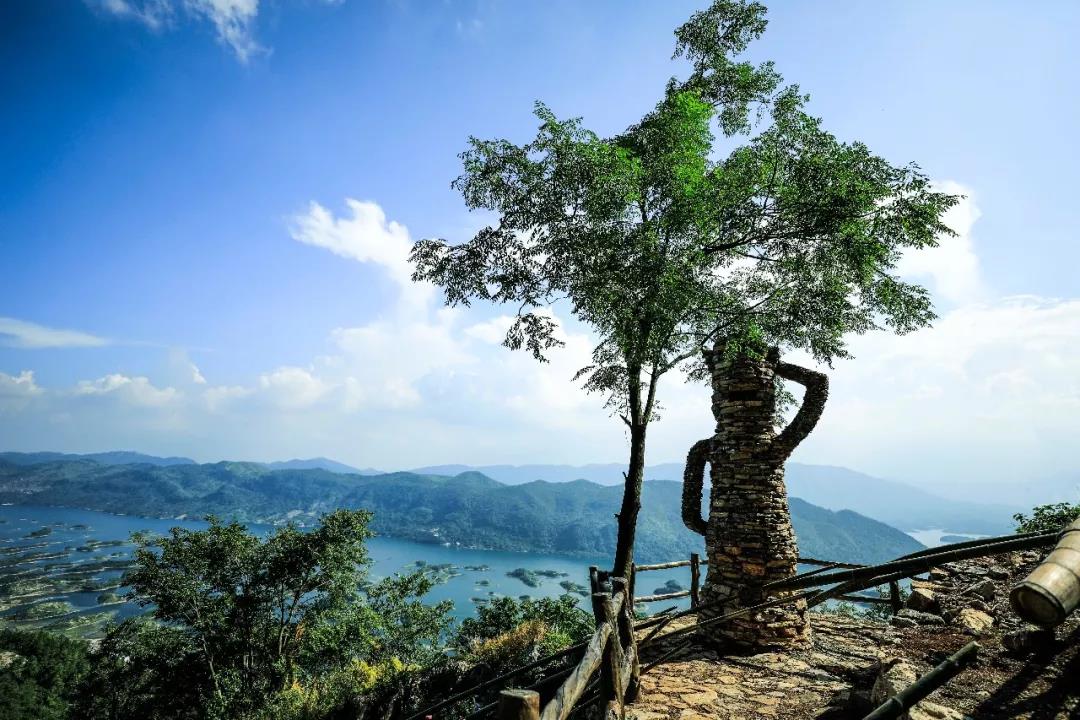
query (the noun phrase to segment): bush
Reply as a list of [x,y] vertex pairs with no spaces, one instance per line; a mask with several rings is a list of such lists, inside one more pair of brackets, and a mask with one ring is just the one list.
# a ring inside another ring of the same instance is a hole
[[[458,653],[469,662],[486,668],[488,672],[495,674],[521,666],[587,639],[594,630],[594,622],[591,614],[581,609],[573,596],[565,595],[557,599],[548,598],[517,600],[508,597],[498,598],[485,607],[478,608],[476,617],[466,619],[462,622],[453,644]],[[535,673],[520,677],[519,681],[527,686],[527,680],[542,673],[545,668],[539,668]]]
[[61,635],[37,631],[22,631],[10,629],[0,629],[0,716],[6,720],[60,720],[69,716],[69,709],[75,699],[78,687],[89,668],[87,657],[87,646],[83,641],[70,639]]
[[1049,504],[1035,507],[1030,517],[1019,512],[1012,517],[1017,523],[1017,532],[1021,533],[1036,532],[1056,532],[1080,516],[1080,504],[1063,503]]

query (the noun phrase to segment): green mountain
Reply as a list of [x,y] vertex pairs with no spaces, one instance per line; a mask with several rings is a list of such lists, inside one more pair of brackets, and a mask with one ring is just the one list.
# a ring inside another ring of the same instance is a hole
[[132,451],[116,451],[82,454],[71,454],[45,451],[47,452],[0,452],[0,460],[22,465],[31,465],[49,462],[62,461],[90,460],[104,465],[145,464],[164,466],[184,464],[195,464],[194,460],[184,457],[160,457]]
[[[610,557],[614,553],[616,527],[613,517],[621,501],[621,488],[583,481],[556,483],[536,481],[510,487],[477,472],[467,472],[451,477],[403,472],[369,476],[341,474],[321,469],[269,469],[262,464],[231,462],[200,465],[105,465],[89,460],[61,461],[22,465],[0,460],[0,503],[51,505],[160,517],[199,516],[209,513],[253,523],[306,522],[336,507],[366,508],[374,512],[374,529],[381,534],[413,540],[491,549]],[[803,555],[852,562],[879,562],[922,548],[918,542],[892,527],[850,511],[833,512],[793,498],[791,505],[794,523]],[[643,563],[677,559],[702,549],[701,538],[687,531],[680,520],[681,483],[654,480],[644,485],[636,555]]]
[[[1012,515],[1023,508],[985,502],[977,499],[963,501],[946,498],[908,484],[864,474],[843,467],[787,463],[786,482],[790,494],[829,509],[846,508],[905,530],[944,529],[962,533],[1005,534],[1013,530]],[[605,485],[622,485],[624,464],[608,463],[576,466],[551,464],[470,466],[462,465],[441,465],[412,469],[415,473],[451,475],[466,471],[478,471],[500,482],[513,485],[540,479],[555,482],[583,479]],[[663,463],[645,467],[645,479],[681,481],[684,467],[682,463]]]

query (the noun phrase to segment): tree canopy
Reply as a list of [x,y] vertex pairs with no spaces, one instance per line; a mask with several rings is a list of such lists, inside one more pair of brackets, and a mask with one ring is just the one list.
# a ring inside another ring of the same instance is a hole
[[592,363],[579,373],[587,390],[600,392],[631,429],[630,483],[640,484],[645,427],[653,418],[658,378],[681,363],[693,375],[702,376],[701,351],[720,338],[731,352],[758,351],[767,346],[804,349],[825,363],[847,354],[844,336],[884,327],[903,333],[926,324],[934,317],[926,290],[898,278],[894,269],[903,252],[935,246],[937,236],[951,232],[940,219],[957,198],[938,191],[915,164],[894,165],[859,142],[836,139],[807,109],[808,97],[795,85],[786,85],[771,62],[755,64],[740,56],[766,28],[764,5],[740,0],[718,0],[676,30],[675,55],[690,62],[688,77],[670,80],[655,108],[620,134],[604,138],[586,128],[581,118],[561,119],[543,103],[535,104],[539,130],[528,143],[471,138],[462,158],[464,171],[454,182],[469,208],[495,212],[497,221],[460,245],[432,238],[414,246],[415,278],[440,284],[450,306],[481,300],[516,305],[516,318],[504,340],[509,349],[527,348],[538,360],[559,343],[549,305],[563,303],[597,334]]

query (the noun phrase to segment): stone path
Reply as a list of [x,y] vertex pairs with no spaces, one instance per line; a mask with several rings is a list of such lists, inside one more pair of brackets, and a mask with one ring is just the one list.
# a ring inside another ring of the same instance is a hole
[[[813,637],[810,646],[803,650],[742,656],[720,656],[714,651],[697,644],[643,675],[640,695],[628,716],[640,720],[727,720],[765,718],[805,718],[846,717],[853,686],[872,685],[880,664],[877,649],[895,641],[890,628],[882,624],[835,616],[812,614]],[[645,659],[657,657],[679,643],[673,641],[650,647]],[[692,617],[672,624],[671,629],[687,625]]]
[[[697,641],[642,675],[640,695],[626,714],[632,720],[858,719],[975,638],[981,646],[976,662],[910,712],[910,720],[1060,720],[1080,718],[1080,611],[1052,633],[1026,626],[1009,608],[1008,589],[1032,569],[1041,557],[1037,552],[1008,554],[934,568],[928,579],[916,580],[907,607],[887,624],[860,618],[810,612],[812,640],[804,649],[752,655],[723,655]],[[656,640],[641,649],[643,667],[686,641],[689,635],[665,639],[666,634],[695,622],[692,616],[673,622]]]

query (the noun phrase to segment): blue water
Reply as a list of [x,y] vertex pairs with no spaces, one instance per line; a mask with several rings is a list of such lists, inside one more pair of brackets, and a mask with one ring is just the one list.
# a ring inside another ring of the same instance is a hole
[[[458,619],[474,615],[480,601],[501,596],[557,597],[565,593],[559,581],[569,580],[587,587],[589,565],[606,567],[610,560],[606,558],[587,558],[455,548],[378,536],[367,542],[372,562],[369,577],[373,582],[390,575],[416,570],[418,560],[430,565],[451,564],[450,577],[434,587],[427,597],[428,602],[452,600],[454,616]],[[132,532],[143,531],[164,535],[172,527],[199,529],[206,527],[206,522],[194,520],[160,519],[111,514],[77,509],[34,506],[0,506],[0,563],[15,560],[26,552],[47,553],[50,557],[22,562],[14,567],[3,568],[4,572],[53,563],[72,562],[83,565],[96,560],[122,561],[130,558],[135,546],[128,541]],[[132,603],[99,606],[96,600],[101,591],[85,592],[75,591],[50,595],[47,599],[65,600],[76,608],[75,613],[109,612],[116,620],[147,611]],[[688,567],[652,572],[639,578],[637,590],[638,595],[650,594],[670,579],[678,580],[685,588],[689,586]],[[517,568],[567,573],[565,577],[539,577],[540,586],[533,588],[506,574]],[[103,547],[81,553],[78,548],[94,541],[124,541],[123,545]],[[93,575],[93,580],[118,579],[122,570],[107,570]],[[649,611],[657,611],[672,605],[687,606],[687,599],[680,602],[666,602],[652,606]],[[49,535],[38,538],[26,537],[44,526],[52,529]],[[266,526],[251,525],[252,532],[265,533],[272,529]],[[0,610],[0,622],[16,610]],[[585,607],[585,599],[575,595]],[[125,589],[113,591],[122,594]]]

